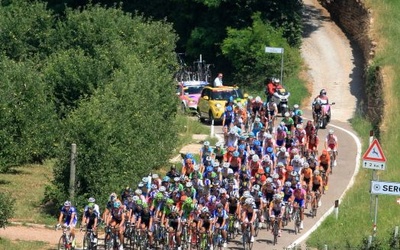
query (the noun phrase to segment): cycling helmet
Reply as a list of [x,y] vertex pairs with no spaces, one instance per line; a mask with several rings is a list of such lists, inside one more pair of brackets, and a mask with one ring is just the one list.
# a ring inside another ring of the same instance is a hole
[[254,199],[252,198],[248,198],[245,200],[245,204],[250,205],[252,205],[254,203]]
[[233,190],[235,191],[231,191],[230,193],[230,197],[237,198],[238,198],[239,195],[237,191]]
[[149,178],[147,177],[143,177],[142,180],[143,184],[146,184],[149,180]]
[[260,96],[256,96],[255,101],[259,103],[260,102],[262,101]]
[[188,153],[185,155],[185,159],[192,159],[193,157],[194,156],[190,153]]
[[291,171],[290,175],[291,173],[291,176],[295,177],[299,174],[297,172],[293,170],[294,171]]
[[259,191],[260,189],[260,185],[257,184],[253,186],[253,190],[255,191]]
[[189,182],[187,182],[185,186],[188,188],[190,188],[194,185],[193,184],[190,180]]
[[143,203],[142,205],[143,209],[149,208],[148,207],[148,203]]
[[132,195],[132,199],[135,203],[136,202],[139,200],[139,197],[135,195],[133,197]]
[[135,194],[140,196],[142,194],[142,190],[138,189],[136,189],[135,192]]
[[202,213],[209,213],[209,209],[207,207],[203,207],[201,210]]
[[240,152],[236,151],[233,153],[233,157],[239,157],[239,153]]
[[252,161],[254,162],[258,162],[259,160],[259,156],[255,154],[252,156]]
[[227,171],[228,175],[234,174],[233,169],[229,168],[228,169],[228,173]]
[[304,162],[303,165],[304,168],[309,168],[309,163],[308,162]]
[[189,205],[193,204],[193,199],[189,197],[187,198],[186,199],[184,202],[185,205]]
[[119,208],[121,206],[121,202],[119,201],[115,201],[113,205],[115,209],[116,208]]
[[157,185],[156,184],[152,184],[151,187],[151,189],[154,189],[152,190],[157,189]]
[[314,175],[319,175],[320,173],[320,171],[319,170],[315,170],[314,173]]
[[138,185],[139,188],[143,188],[144,187],[144,183],[142,182],[141,181]]
[[273,148],[272,147],[268,147],[267,149],[267,153],[272,153],[273,152]]
[[266,139],[272,139],[272,134],[268,133],[267,135],[266,133]]
[[293,107],[295,108],[293,109],[298,109],[299,107],[298,103],[297,105],[296,103]]
[[289,112],[285,112],[284,115],[285,117],[289,117],[290,116]]
[[246,190],[248,191],[244,191],[243,193],[243,197],[246,198],[251,198],[252,196],[250,192],[251,191]]
[[255,136],[254,132],[250,132],[248,135],[249,138],[254,138]]
[[165,176],[162,181],[165,182],[169,182],[170,181],[170,177],[166,176]]
[[67,201],[64,202],[64,206],[69,207],[71,206],[71,202],[67,200]]
[[214,168],[220,167],[218,166],[220,165],[218,161],[214,161],[216,162],[212,162],[214,163],[212,164]]
[[179,182],[180,181],[180,177],[174,177],[173,181],[174,179],[174,182]]
[[291,182],[290,181],[286,181],[285,184],[286,187],[291,187]]
[[218,203],[216,207],[219,208],[223,208],[223,204],[222,203]]
[[260,146],[261,144],[262,143],[258,140],[256,140],[253,142],[255,146]]
[[256,121],[257,123],[262,121],[261,120],[259,117],[256,117],[255,119],[255,123]]
[[210,146],[210,142],[208,141],[204,141],[203,145],[206,146]]
[[276,194],[272,197],[276,200],[278,200],[282,199],[282,196],[280,194]]
[[159,177],[159,175],[155,173],[153,174],[152,175],[152,179],[158,179]]
[[321,89],[320,94],[321,95],[326,95],[327,94],[325,89]]
[[[193,171],[199,171],[200,168],[199,165],[194,165],[193,169],[195,170]],[[196,176],[195,174],[194,176]]]
[[217,142],[215,145],[215,147],[222,147],[222,142]]
[[176,206],[172,206],[171,209],[172,214],[173,213],[177,213],[178,212],[178,208]]
[[90,203],[94,203],[95,202],[95,198],[91,197],[88,199],[89,204]]
[[173,199],[169,198],[168,198],[166,202],[167,205],[171,205],[175,203],[174,202]]
[[332,129],[330,129],[329,132],[330,135],[334,134],[334,130]]
[[136,204],[140,206],[141,204],[142,206],[143,202],[140,198],[139,200],[139,196],[138,199],[136,202]]
[[160,186],[159,189],[159,191],[163,193],[164,192],[166,191],[166,187],[164,186]]
[[266,183],[272,183],[273,181],[274,180],[270,177],[268,177],[266,181]]
[[226,109],[226,111],[231,112],[232,111],[232,107],[231,106],[227,106]]
[[278,179],[279,178],[279,174],[275,173],[272,177],[275,179]]
[[164,195],[160,192],[158,192],[155,197],[156,200],[159,201],[163,199]]
[[299,182],[296,184],[296,188],[299,189],[301,188],[301,184]]

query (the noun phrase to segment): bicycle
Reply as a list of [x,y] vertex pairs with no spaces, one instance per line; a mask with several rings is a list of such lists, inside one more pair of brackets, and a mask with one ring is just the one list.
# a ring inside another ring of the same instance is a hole
[[243,233],[242,242],[244,250],[251,250],[253,246],[253,242],[251,242],[251,239],[252,235],[251,230],[250,223],[247,223],[246,227]]
[[[86,229],[85,236],[84,234],[83,241],[83,249],[86,250],[96,250],[97,248],[97,243],[98,241],[97,236],[93,230],[94,229]],[[81,231],[83,230],[81,227]]]
[[219,227],[217,228],[216,228],[213,234],[213,243],[214,249],[217,249],[222,250],[223,248],[223,239],[221,231],[221,228]]
[[280,219],[273,217],[275,216],[270,216],[273,218],[275,218],[272,226],[273,240],[273,245],[276,245],[278,240],[279,234],[279,222],[278,220]]
[[317,190],[318,191],[314,192],[314,196],[311,204],[312,204],[311,210],[310,214],[311,213],[312,218],[314,218],[317,214],[317,209],[318,209],[321,197],[321,193]]
[[61,236],[59,240],[58,246],[58,250],[67,250],[65,249],[71,250],[76,249],[72,246],[72,242],[70,232],[70,227],[68,226],[63,226],[57,225],[55,228],[55,230],[62,228],[63,231]]
[[197,233],[199,234],[199,244],[198,249],[200,250],[204,250],[209,249],[208,240],[208,232],[204,231],[205,232],[201,232]]
[[301,218],[300,213],[300,208],[297,203],[296,205],[294,205],[293,213],[294,229],[296,236],[299,232],[300,233]]
[[292,204],[291,202],[285,202],[285,208],[284,213],[282,218],[283,220],[282,222],[284,227],[288,225],[288,224],[291,220]]
[[330,174],[333,174],[333,168],[337,166],[336,162],[336,158],[338,153],[337,150],[332,150],[332,149],[327,152],[329,152],[330,160],[330,165],[331,169]]
[[112,226],[107,226],[106,228],[105,245],[105,249],[108,250],[118,250],[121,243],[119,239],[119,226],[115,226],[111,227]]
[[137,229],[136,236],[136,248],[134,249],[144,250],[148,249],[148,233],[147,229]]
[[184,222],[183,222],[181,238],[182,239],[181,246],[182,249],[190,249],[190,241],[191,237],[188,222],[186,221]]
[[231,214],[229,215],[228,224],[228,230],[227,234],[228,240],[234,239],[239,233],[240,222],[238,220],[235,215]]

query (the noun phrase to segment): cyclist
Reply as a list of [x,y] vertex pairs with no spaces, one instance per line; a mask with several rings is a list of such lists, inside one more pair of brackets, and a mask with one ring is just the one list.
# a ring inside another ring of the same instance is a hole
[[278,225],[279,229],[278,236],[279,238],[281,235],[282,221],[282,217],[284,213],[285,205],[283,201],[282,202],[282,198],[281,194],[275,194],[272,201],[269,206],[269,216],[271,219],[271,226],[272,228],[275,220],[276,218],[278,221]]
[[98,205],[96,204],[95,203],[95,198],[91,197],[88,199],[88,203],[85,207],[83,213],[82,221],[86,220],[85,219],[85,214],[89,207],[90,206],[92,205],[94,209],[94,210],[99,217],[100,220],[100,210]]
[[328,133],[328,134],[325,139],[324,148],[329,151],[334,151],[331,153],[334,153],[335,159],[333,163],[333,166],[336,166],[336,160],[338,145],[338,140],[336,135],[334,135],[334,132],[331,128]]
[[230,126],[235,119],[235,112],[233,110],[232,106],[227,106],[225,109],[222,120],[222,126],[225,127],[225,126],[229,128],[230,128]]
[[216,209],[215,211],[214,209],[213,217],[214,219],[212,223],[216,228],[220,228],[223,239],[223,247],[226,248],[227,246],[227,223],[228,215],[225,210],[223,204],[219,203],[218,202]]
[[294,120],[290,117],[290,113],[289,112],[285,112],[284,117],[282,120],[282,121],[287,129],[287,133],[290,135],[292,135],[294,130]]
[[300,150],[300,154],[301,152],[302,156],[305,151],[306,137],[306,132],[301,123],[296,125],[295,134],[296,144],[299,148]]
[[213,158],[219,162],[222,162],[225,154],[226,154],[225,150],[222,146],[222,143],[221,142],[217,142],[215,145],[215,147],[213,151],[213,155],[212,153]]
[[106,220],[106,228],[112,227],[116,230],[118,230],[120,243],[119,248],[121,250],[123,249],[124,236],[123,231],[124,233],[125,220],[126,214],[124,206],[122,205],[120,200],[115,200],[113,206],[113,207],[107,219]]
[[[311,187],[312,193],[312,199],[315,203],[315,192],[319,191],[321,195],[322,193],[323,181],[321,175],[320,177],[320,172],[319,170],[315,170],[313,174],[312,183],[312,189]],[[312,205],[311,207],[313,207]]]
[[278,108],[276,103],[271,100],[270,100],[266,103],[266,107],[267,113],[268,121],[271,121],[271,126],[273,127],[275,126],[275,122],[276,116],[278,113]]
[[87,204],[87,209],[84,213],[83,219],[82,222],[82,227],[86,227],[87,230],[93,230],[93,233],[96,238],[92,240],[94,241],[92,242],[97,242],[97,235],[96,230],[97,232],[97,227],[98,223],[99,215],[95,209],[95,208],[94,204],[89,204],[88,206]]
[[307,137],[307,147],[308,151],[315,155],[319,154],[318,153],[318,151],[319,139],[317,135],[314,130],[314,132],[312,132],[310,136]]
[[329,175],[331,171],[330,166],[330,157],[328,151],[324,149],[322,152],[322,154],[320,155],[318,160],[319,162],[320,169],[325,172],[325,182],[323,183],[325,191],[326,190],[328,190],[328,185],[329,179],[328,175]]
[[285,131],[281,126],[278,126],[277,129],[277,131],[275,135],[275,139],[277,147],[284,148],[285,148],[286,144],[287,133]]
[[297,204],[300,210],[300,220],[301,220],[299,228],[302,229],[303,229],[304,211],[306,194],[306,190],[303,188],[300,182],[299,181],[296,185],[296,187],[293,192],[294,202],[295,203]]
[[169,237],[169,242],[172,242],[173,240],[173,236],[175,233],[175,239],[177,244],[178,250],[182,249],[181,248],[181,237],[180,239],[181,231],[181,218],[180,218],[178,209],[176,206],[172,206],[169,214],[168,214],[164,225],[168,227]]
[[245,199],[245,201],[242,207],[241,206],[241,210],[242,216],[241,214],[242,231],[242,235],[246,229],[246,227],[250,226],[251,231],[251,235],[250,242],[254,242],[254,222],[257,216],[254,199],[252,198],[250,193],[250,197]]
[[300,173],[300,179],[302,184],[303,182],[303,181],[308,185],[306,186],[310,186],[310,182],[312,178],[313,172],[313,171],[310,167],[308,162],[304,162],[303,165],[303,167]]
[[64,202],[64,204],[60,210],[60,213],[57,226],[59,228],[63,222],[63,227],[69,227],[70,231],[72,246],[74,248],[76,244],[75,239],[75,230],[74,230],[77,223],[78,218],[77,209],[73,206],[72,206],[70,200],[69,202],[68,200]]
[[149,244],[153,249],[153,233],[152,235],[153,229],[153,223],[154,215],[153,211],[150,210],[148,205],[147,203],[143,203],[141,206],[142,208],[137,215],[137,229],[142,229],[140,230],[146,231],[147,229],[148,233]]
[[264,127],[262,123],[260,118],[258,117],[256,117],[251,127],[251,133],[252,131],[254,135],[255,135]]
[[300,124],[304,123],[303,122],[303,119],[302,114],[303,116],[303,112],[300,108],[299,110],[299,106],[300,105],[296,104],[293,106],[292,115],[292,119],[294,120],[295,124],[295,125]]
[[207,206],[205,206],[201,208],[201,213],[199,216],[199,221],[197,225],[197,229],[200,233],[201,234],[207,234],[208,238],[208,245],[211,246],[212,238],[212,229],[211,231],[213,224],[212,225],[213,220],[212,215],[209,210]]

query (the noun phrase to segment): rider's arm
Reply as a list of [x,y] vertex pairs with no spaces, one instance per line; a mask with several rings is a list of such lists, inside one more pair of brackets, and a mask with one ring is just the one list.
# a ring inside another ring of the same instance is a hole
[[63,218],[64,215],[61,211],[60,213],[58,221],[58,225],[59,223],[61,226]]

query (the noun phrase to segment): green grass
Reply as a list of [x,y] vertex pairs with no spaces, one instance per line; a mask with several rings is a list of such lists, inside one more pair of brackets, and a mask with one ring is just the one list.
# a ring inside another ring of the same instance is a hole
[[52,249],[50,245],[49,244],[45,242],[35,241],[11,241],[6,239],[0,238],[0,250],[12,249],[15,250],[27,250],[25,249],[34,250],[48,250]]
[[14,167],[9,173],[3,174],[5,173],[0,174],[0,192],[10,193],[15,200],[15,208],[13,220],[28,223],[53,224],[55,223],[55,219],[43,213],[41,203],[44,196],[44,190],[46,185],[49,184],[53,177],[52,162],[48,162],[43,165],[26,165],[19,167]]

